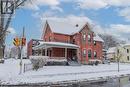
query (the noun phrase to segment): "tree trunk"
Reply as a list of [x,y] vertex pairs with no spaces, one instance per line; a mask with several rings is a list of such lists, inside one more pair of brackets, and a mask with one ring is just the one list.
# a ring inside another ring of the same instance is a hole
[[0,59],[2,59],[4,57],[3,52],[3,48],[0,48]]
[[0,38],[0,59],[4,58],[4,48],[5,50],[4,40],[1,40]]

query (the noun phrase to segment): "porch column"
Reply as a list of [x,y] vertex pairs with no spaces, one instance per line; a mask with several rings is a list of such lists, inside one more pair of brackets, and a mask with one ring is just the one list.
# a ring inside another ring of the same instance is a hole
[[41,56],[43,56],[43,49],[41,49]]
[[40,56],[40,51],[42,50],[38,49],[38,56]]
[[47,56],[47,48],[45,48],[45,56]]
[[65,57],[67,60],[67,48],[65,48]]
[[45,56],[47,56],[47,46],[45,44]]

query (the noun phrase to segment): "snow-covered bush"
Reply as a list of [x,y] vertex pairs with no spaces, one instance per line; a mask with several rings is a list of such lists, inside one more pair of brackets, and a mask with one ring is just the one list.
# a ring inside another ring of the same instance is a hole
[[47,59],[49,59],[49,57],[47,56],[30,56],[31,64],[32,62],[33,68],[34,70],[38,70],[38,69],[43,67],[43,66],[47,64]]

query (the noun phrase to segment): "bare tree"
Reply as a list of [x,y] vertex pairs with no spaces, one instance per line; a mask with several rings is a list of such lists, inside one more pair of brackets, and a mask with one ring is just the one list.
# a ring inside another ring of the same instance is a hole
[[[17,9],[21,6],[24,5],[25,1],[28,1],[26,0],[0,0],[0,59],[4,57],[4,53],[5,43],[6,34],[11,21],[13,14],[13,12],[9,14],[3,13],[3,8],[5,11],[6,8],[10,8],[8,9],[13,11]],[[8,6],[6,5],[11,4]],[[4,6],[3,4],[4,1]]]
[[117,45],[125,43],[125,42],[118,39],[112,35],[104,34],[99,34],[99,35],[104,41],[104,48],[107,49],[111,47],[116,47]]
[[[123,55],[120,48],[118,47],[116,47],[116,51],[115,58],[118,64],[118,73],[120,70],[120,65],[119,67],[120,61]],[[119,44],[119,46],[120,46],[120,45]]]

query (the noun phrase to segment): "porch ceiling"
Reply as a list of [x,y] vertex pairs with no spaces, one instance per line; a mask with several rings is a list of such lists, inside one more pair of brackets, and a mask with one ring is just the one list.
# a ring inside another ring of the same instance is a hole
[[40,45],[33,47],[34,50],[40,49],[53,48],[51,47],[64,48],[69,48],[76,49],[80,47],[77,45],[72,44],[68,43],[56,42],[40,42]]

